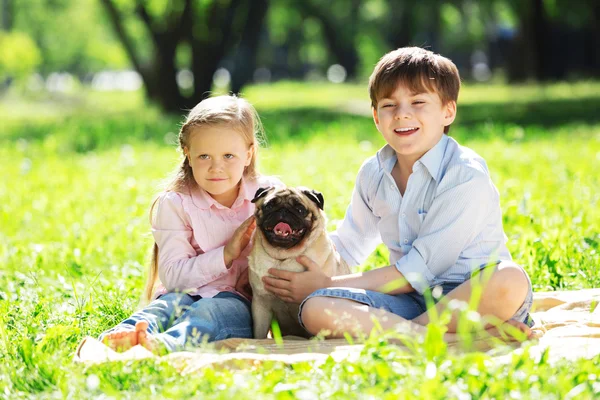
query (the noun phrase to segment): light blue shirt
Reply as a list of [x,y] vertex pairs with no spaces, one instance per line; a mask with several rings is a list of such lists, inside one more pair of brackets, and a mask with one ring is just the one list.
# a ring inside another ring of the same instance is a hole
[[390,173],[397,161],[396,152],[387,144],[376,155],[366,160],[359,170],[351,202],[342,223],[331,237],[342,257],[351,265],[360,265],[382,241],[390,250],[390,264],[395,265],[415,290],[421,294],[428,288],[443,282],[461,282],[469,279],[472,271],[489,262],[512,259],[506,245],[507,238],[503,230],[499,194],[491,179],[484,159],[470,149],[459,145],[453,138],[443,135],[440,141],[414,164],[405,192],[403,197]]

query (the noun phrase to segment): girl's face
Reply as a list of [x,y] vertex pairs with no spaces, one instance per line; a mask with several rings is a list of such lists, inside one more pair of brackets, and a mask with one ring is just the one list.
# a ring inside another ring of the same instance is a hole
[[188,158],[196,183],[207,192],[218,202],[226,207],[231,207],[237,198],[239,189],[238,185],[243,175],[245,168],[250,165],[253,152],[253,147],[247,144],[241,133],[225,125],[218,125],[214,126],[206,126],[193,128],[188,140],[189,146],[184,148],[184,153]]

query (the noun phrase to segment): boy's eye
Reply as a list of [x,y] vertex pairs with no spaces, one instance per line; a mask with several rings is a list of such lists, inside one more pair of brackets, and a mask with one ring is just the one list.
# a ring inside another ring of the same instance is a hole
[[385,104],[381,107],[386,108],[392,107],[395,105],[393,104]]
[[417,100],[412,102],[414,103],[412,104],[424,104],[425,102],[421,100]]
[[232,154],[225,154],[224,157],[226,159],[233,159],[235,156]]

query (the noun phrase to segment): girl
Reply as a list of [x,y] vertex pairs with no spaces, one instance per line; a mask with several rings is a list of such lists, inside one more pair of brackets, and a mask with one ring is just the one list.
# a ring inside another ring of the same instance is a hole
[[184,156],[173,180],[155,202],[156,212],[152,219],[152,231],[155,243],[145,295],[149,301],[160,280],[154,301],[115,327],[103,333],[99,339],[115,350],[122,351],[139,344],[154,352],[162,348],[171,351],[183,349],[187,345],[198,345],[203,340],[213,341],[233,337],[252,338],[252,328],[247,263],[250,237],[255,228],[253,198],[258,187],[280,184],[276,179],[258,176],[256,168],[258,134],[262,131],[260,121],[253,107],[245,100],[232,96],[220,96],[204,100],[191,110],[179,133],[179,144]]

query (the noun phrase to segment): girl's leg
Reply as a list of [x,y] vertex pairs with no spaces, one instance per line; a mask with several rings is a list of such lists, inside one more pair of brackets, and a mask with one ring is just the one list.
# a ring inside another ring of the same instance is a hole
[[[483,317],[491,317],[500,321],[511,321],[510,324],[517,327],[529,336],[531,332],[528,325],[528,314],[532,301],[532,293],[530,280],[524,270],[512,261],[502,261],[495,266],[483,269],[476,275],[453,290],[439,302],[435,306],[438,315],[447,308],[450,301],[455,300],[469,303],[474,290],[480,291],[481,295],[476,311]],[[456,332],[458,321],[459,310],[454,310],[448,328],[448,332]],[[412,321],[426,326],[429,322],[429,313],[425,312]],[[487,328],[493,328],[488,323]]]
[[201,344],[204,339],[210,342],[233,337],[252,338],[252,322],[250,304],[247,300],[234,293],[222,292],[212,298],[203,298],[196,302],[175,321],[169,329],[162,333],[156,334],[148,334],[140,327],[139,343],[154,352],[162,345],[169,351],[183,350],[187,345],[196,346]]
[[172,322],[188,308],[197,299],[186,294],[176,293],[167,293],[151,303],[116,326],[106,331],[100,335],[99,340],[104,342],[114,350],[123,351],[138,344],[138,334],[135,327],[137,322],[144,321],[147,325],[148,332],[155,334],[159,333],[170,327]]

